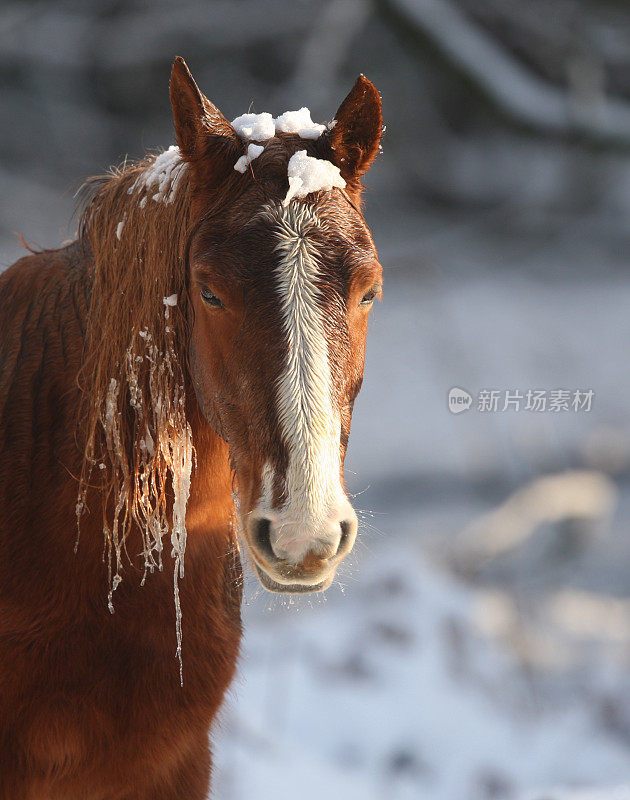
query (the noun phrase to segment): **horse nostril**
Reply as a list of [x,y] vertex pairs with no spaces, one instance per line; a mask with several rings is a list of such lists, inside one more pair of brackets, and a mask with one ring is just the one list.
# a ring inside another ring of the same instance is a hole
[[346,548],[350,538],[353,530],[353,524],[349,521],[345,520],[340,523],[341,533],[339,544],[337,550],[337,554]]
[[342,521],[340,524],[341,530],[340,546],[342,546],[347,540],[350,534],[350,527],[351,529],[350,523],[346,521]]
[[253,535],[254,541],[261,553],[275,560],[275,555],[270,541],[271,523],[269,519],[265,518],[260,518],[255,523],[253,527]]

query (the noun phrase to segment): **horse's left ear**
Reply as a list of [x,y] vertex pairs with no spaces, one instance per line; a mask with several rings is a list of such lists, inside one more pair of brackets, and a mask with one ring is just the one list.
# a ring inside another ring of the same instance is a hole
[[183,58],[178,56],[173,63],[170,81],[170,96],[173,113],[175,133],[178,145],[185,160],[195,161],[200,159],[209,152],[211,141],[239,154],[242,149],[239,145],[238,138],[233,128],[213,103],[208,100],[199,89]]
[[364,75],[359,75],[352,89],[339,108],[335,116],[336,121],[333,128],[327,133],[327,140],[332,152],[332,160],[338,166],[343,177],[347,181],[359,177],[367,171],[378,153],[383,127],[381,98],[376,88]]

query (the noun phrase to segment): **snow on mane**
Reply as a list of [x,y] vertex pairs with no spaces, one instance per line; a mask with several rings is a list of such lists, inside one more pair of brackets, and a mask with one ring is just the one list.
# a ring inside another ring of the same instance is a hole
[[179,147],[172,145],[165,151],[159,154],[152,163],[137,179],[130,189],[129,194],[140,187],[150,191],[157,185],[157,192],[152,195],[152,199],[157,202],[169,203],[173,201],[177,187],[186,167],[180,153]]
[[345,188],[346,182],[341,176],[339,168],[329,161],[308,156],[305,150],[295,152],[288,162],[288,169],[289,189],[283,202],[285,206],[294,198],[302,198],[312,192],[321,191],[329,191],[334,187]]

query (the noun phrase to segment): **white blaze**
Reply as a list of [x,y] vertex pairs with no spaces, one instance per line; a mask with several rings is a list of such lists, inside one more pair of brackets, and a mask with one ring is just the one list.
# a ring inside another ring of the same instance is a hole
[[[289,461],[286,477],[286,503],[277,516],[279,545],[299,546],[322,531],[322,526],[336,516],[338,509],[347,502],[340,481],[340,418],[333,406],[331,371],[317,280],[320,276],[316,247],[306,233],[319,223],[311,208],[300,204],[292,203],[274,212],[280,257],[276,272],[278,280],[282,322],[288,343],[287,359],[277,385],[278,414],[282,437],[288,449]],[[267,488],[270,476],[267,472],[264,482]],[[283,525],[287,532],[283,538]]]

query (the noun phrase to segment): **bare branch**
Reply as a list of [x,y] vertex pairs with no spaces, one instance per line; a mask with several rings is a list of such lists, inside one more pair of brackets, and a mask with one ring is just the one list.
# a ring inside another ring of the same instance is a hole
[[463,74],[508,118],[520,125],[549,135],[562,136],[582,136],[604,144],[622,144],[630,147],[630,105],[622,100],[608,97],[602,92],[596,94],[565,91],[541,79],[516,60],[510,52],[447,0],[386,0],[386,5],[414,30],[432,42],[453,67]]

